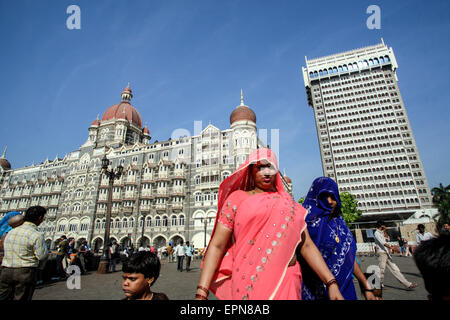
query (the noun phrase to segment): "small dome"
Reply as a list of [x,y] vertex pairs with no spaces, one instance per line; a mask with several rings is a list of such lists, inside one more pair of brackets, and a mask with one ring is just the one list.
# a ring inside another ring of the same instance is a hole
[[92,126],[99,126],[100,125],[100,121],[97,119],[93,121],[91,125]]
[[4,170],[8,170],[11,169],[11,165],[9,161],[8,160],[4,158],[0,158],[0,165]]
[[286,176],[284,176],[285,181],[289,184],[292,184],[292,182],[290,178]]
[[230,118],[230,124],[232,124],[235,122],[243,120],[247,120],[256,123],[256,116],[252,109],[246,106],[239,106],[231,113]]
[[147,135],[151,135],[150,134],[149,130],[147,126],[145,126],[143,130],[143,133]]
[[236,109],[231,113],[230,118],[230,125],[231,125],[235,122],[244,120],[249,121],[256,123],[256,116],[252,109],[245,105],[244,103],[243,92],[241,88],[241,103],[238,107],[237,105]]

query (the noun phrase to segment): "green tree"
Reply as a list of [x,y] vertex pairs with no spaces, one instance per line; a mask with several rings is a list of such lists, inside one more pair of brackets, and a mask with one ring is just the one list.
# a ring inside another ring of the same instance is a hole
[[433,202],[436,206],[439,211],[438,228],[441,229],[445,223],[450,224],[450,184],[445,187],[440,182],[439,187],[436,187],[431,190],[433,197]]
[[357,204],[358,202],[353,195],[347,192],[343,192],[341,193],[340,194],[341,204],[341,208],[342,216],[347,224],[353,222],[361,216],[362,212],[362,211],[357,208]]
[[303,197],[299,199],[298,202],[299,203],[303,205],[304,201],[305,201],[305,197]]

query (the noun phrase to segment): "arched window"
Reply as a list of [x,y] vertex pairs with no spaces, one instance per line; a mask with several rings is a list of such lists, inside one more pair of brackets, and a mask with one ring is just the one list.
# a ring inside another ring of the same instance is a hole
[[122,223],[122,227],[124,228],[128,228],[128,222],[127,218],[124,218],[124,219]]
[[185,222],[185,218],[184,215],[180,215],[179,220],[179,224],[180,226],[184,226]]
[[121,220],[117,218],[115,221],[115,223],[114,227],[117,229],[119,229],[121,224],[120,221]]
[[163,227],[167,227],[168,225],[168,217],[167,216],[163,216],[163,220],[162,218],[163,222]]
[[132,216],[129,220],[129,227],[132,228],[134,227],[134,219]]
[[155,219],[155,226],[158,227],[161,225],[160,217],[158,215]]
[[152,219],[149,215],[146,219],[146,227],[151,227],[152,225]]
[[171,218],[171,224],[172,226],[176,226],[177,224],[177,218],[174,214]]

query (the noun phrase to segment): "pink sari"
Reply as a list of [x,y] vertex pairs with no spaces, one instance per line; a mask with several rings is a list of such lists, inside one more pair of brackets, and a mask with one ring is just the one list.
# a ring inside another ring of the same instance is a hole
[[250,190],[254,188],[249,169],[249,165],[263,159],[268,160],[278,169],[277,161],[271,149],[258,149],[253,152],[246,161],[229,177],[220,185],[218,211],[212,237],[218,222],[233,230],[233,235],[223,258],[210,286],[210,290],[220,299],[231,300],[241,299],[264,300],[280,299],[285,300],[300,300],[302,283],[300,268],[298,262],[293,266],[288,266],[301,239],[301,234],[306,226],[304,218],[307,211],[293,200],[291,196],[284,190],[279,173],[276,178],[276,192],[265,192],[250,196],[244,190]]

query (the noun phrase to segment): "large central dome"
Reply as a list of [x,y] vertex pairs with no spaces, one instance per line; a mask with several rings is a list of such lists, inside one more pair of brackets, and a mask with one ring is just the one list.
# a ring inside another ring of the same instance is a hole
[[124,119],[131,122],[140,128],[142,128],[142,119],[140,113],[130,103],[132,96],[132,92],[128,85],[122,92],[122,102],[114,105],[108,108],[103,115],[101,121],[104,121],[116,119]]

